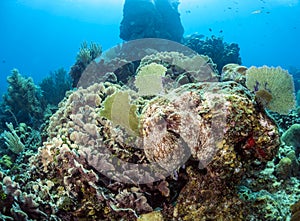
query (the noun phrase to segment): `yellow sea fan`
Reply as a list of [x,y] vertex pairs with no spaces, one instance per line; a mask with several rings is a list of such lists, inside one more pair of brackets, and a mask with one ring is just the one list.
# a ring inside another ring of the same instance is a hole
[[253,66],[248,69],[246,73],[246,85],[248,89],[254,92],[261,90],[265,90],[269,92],[272,96],[272,100],[267,104],[266,108],[281,114],[288,114],[291,109],[295,108],[295,103],[296,105],[295,99],[293,79],[291,75],[285,70],[280,67],[271,67],[265,66],[257,68]]

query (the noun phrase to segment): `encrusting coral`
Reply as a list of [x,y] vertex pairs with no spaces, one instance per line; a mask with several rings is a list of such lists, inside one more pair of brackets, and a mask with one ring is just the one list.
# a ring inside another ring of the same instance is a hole
[[288,130],[284,132],[281,138],[282,141],[287,145],[294,146],[295,148],[299,148],[300,146],[300,139],[299,141],[300,133],[300,124],[293,124]]
[[[279,143],[279,136],[275,125],[265,114],[257,112],[249,94],[243,94],[246,92],[237,84],[229,82],[227,83],[208,83],[188,84],[176,89],[172,99],[165,97],[159,98],[149,103],[143,116],[143,126],[145,153],[149,160],[157,162],[164,168],[176,168],[184,158],[184,154],[191,154],[193,159],[201,161],[198,170],[191,166],[187,166],[188,175],[190,180],[180,194],[174,212],[175,219],[194,220],[200,217],[204,218],[223,219],[230,216],[238,219],[247,215],[247,205],[242,212],[239,208],[244,204],[239,198],[236,192],[232,191],[232,187],[240,181],[257,158],[261,163],[271,159],[276,155]],[[218,91],[216,98],[210,95]],[[195,197],[195,188],[199,194]],[[222,131],[218,131],[217,127],[221,127]],[[183,150],[183,145],[189,150]],[[209,211],[214,211],[215,216]],[[219,117],[213,118],[214,114]],[[219,96],[224,96],[221,100]]]
[[246,80],[246,73],[247,67],[239,65],[239,64],[230,63],[226,65],[222,68],[221,77],[221,81],[232,81],[232,80],[241,84],[244,86],[245,86]]

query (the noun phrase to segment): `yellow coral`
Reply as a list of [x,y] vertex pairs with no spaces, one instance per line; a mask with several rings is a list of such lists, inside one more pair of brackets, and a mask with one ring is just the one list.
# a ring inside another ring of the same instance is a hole
[[131,134],[139,135],[139,128],[138,130],[139,120],[137,113],[136,115],[137,106],[133,104],[129,103],[131,102],[128,90],[124,92],[116,92],[110,96],[108,96],[104,102],[104,106],[102,110],[100,111],[100,115],[112,121],[114,124],[122,126]]
[[275,68],[271,67],[264,66],[259,68],[255,67],[249,68],[246,73],[246,84],[247,88],[255,92],[261,90],[265,90],[269,92],[272,96],[272,100],[268,103],[266,107],[271,110],[277,112],[281,114],[288,114],[289,110],[294,109],[296,104],[295,100],[293,79],[291,75],[285,70],[280,67]]
[[139,94],[143,96],[146,95],[156,95],[162,93],[163,91],[162,77],[164,77],[167,70],[164,66],[154,63],[150,64],[142,67],[139,71],[136,77],[135,81],[135,85],[139,90]]

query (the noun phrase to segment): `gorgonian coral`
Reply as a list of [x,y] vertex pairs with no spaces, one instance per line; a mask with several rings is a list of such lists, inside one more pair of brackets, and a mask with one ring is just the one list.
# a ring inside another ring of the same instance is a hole
[[[266,107],[271,110],[277,112],[281,114],[288,114],[289,111],[294,108],[296,103],[295,99],[293,79],[291,75],[286,71],[279,67],[276,68],[272,67],[263,66],[258,68],[253,66],[249,68],[246,72],[246,85],[252,92],[259,93],[256,95],[266,95],[260,97],[265,100],[265,96],[271,97],[270,102],[267,103]],[[263,89],[264,93],[261,92]]]

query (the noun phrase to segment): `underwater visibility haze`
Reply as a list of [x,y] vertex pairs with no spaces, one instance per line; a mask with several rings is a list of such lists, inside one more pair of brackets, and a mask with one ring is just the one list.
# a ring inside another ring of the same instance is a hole
[[0,220],[158,220],[300,220],[300,16],[300,4],[298,0],[102,0],[3,0],[0,4],[0,95]]

